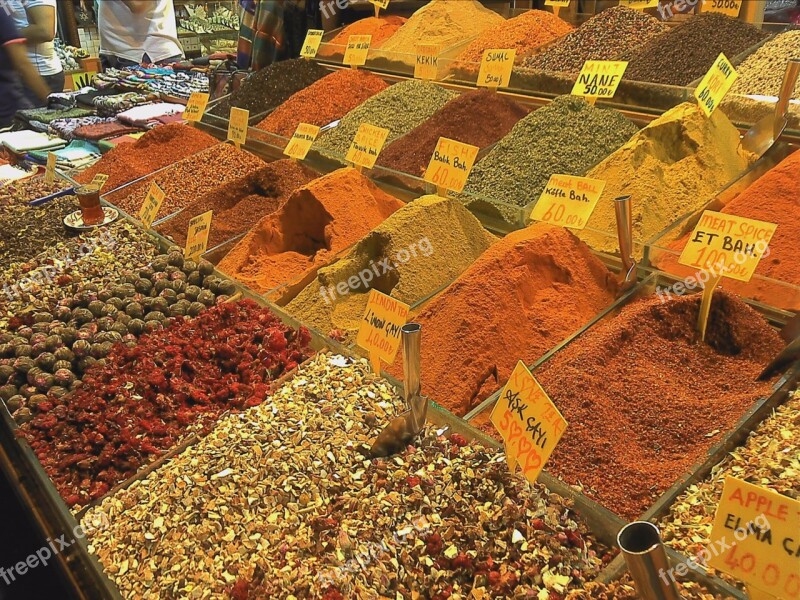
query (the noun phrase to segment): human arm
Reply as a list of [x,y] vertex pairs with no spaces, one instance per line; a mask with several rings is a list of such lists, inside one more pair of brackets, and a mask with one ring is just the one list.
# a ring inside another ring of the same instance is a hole
[[25,9],[29,25],[20,29],[20,34],[30,43],[36,44],[53,41],[55,36],[56,24],[56,7],[48,5],[37,5],[35,6],[26,6]]
[[152,1],[148,0],[121,0],[128,8],[132,13],[136,15],[140,15],[146,13],[152,4]]
[[25,44],[12,41],[5,44],[3,47],[7,54],[12,65],[19,75],[25,85],[37,95],[41,100],[46,100],[51,91],[44,80],[27,57],[27,52]]

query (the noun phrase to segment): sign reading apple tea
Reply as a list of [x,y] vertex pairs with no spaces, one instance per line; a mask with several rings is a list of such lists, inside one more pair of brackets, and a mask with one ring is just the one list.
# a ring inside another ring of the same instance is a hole
[[554,174],[550,178],[530,216],[530,220],[543,221],[555,225],[577,229],[583,229],[588,221],[601,196],[605,186],[605,181],[582,177]]
[[394,360],[401,341],[401,328],[406,324],[410,306],[373,289],[369,293],[367,305],[361,320],[356,342],[361,348],[368,351],[374,373],[380,373],[380,360],[390,365]]
[[571,92],[574,95],[597,99],[598,98],[613,98],[629,63],[625,61],[604,61],[590,60],[585,62]]
[[424,175],[424,180],[435,185],[439,188],[459,193],[463,190],[470,172],[473,166],[479,151],[478,147],[460,142],[444,137],[440,137]]
[[477,86],[491,88],[508,87],[516,55],[516,49],[487,49],[484,52],[478,75]]

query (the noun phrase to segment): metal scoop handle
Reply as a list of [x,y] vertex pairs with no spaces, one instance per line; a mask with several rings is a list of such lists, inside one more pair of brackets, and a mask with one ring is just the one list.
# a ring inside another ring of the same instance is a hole
[[800,59],[790,59],[787,65],[784,78],[780,92],[778,101],[776,105],[774,134],[776,139],[779,137],[783,130],[785,120],[789,105],[800,71]]

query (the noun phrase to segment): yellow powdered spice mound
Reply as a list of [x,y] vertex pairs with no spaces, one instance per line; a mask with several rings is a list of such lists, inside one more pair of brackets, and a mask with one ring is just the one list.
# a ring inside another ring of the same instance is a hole
[[337,262],[319,270],[317,276],[286,308],[290,314],[326,334],[338,329],[343,337],[354,340],[370,289],[376,289],[409,305],[413,305],[452,281],[461,273],[496,240],[458,200],[429,195],[421,197],[399,210],[361,240]]
[[503,17],[485,7],[475,0],[435,0],[416,11],[400,29],[381,46],[382,51],[406,54],[416,54],[416,44],[424,43],[439,45],[442,51],[459,43],[467,41],[483,32],[488,28],[504,22]]
[[375,49],[381,48],[385,41],[397,32],[397,30],[408,20],[402,17],[393,15],[385,15],[387,16],[363,18],[345,27],[329,42],[334,48],[324,46],[320,48],[319,55],[324,56],[342,52],[342,48],[336,48],[336,46],[346,46],[350,35],[372,35],[370,48]]
[[518,16],[488,28],[459,55],[458,60],[470,62],[480,62],[486,49],[513,49],[517,50],[515,62],[520,63],[527,53],[547,43],[568,33],[574,29],[571,25],[549,12],[538,10],[530,10]]
[[296,190],[278,211],[263,218],[229,253],[218,265],[219,270],[238,280],[258,293],[264,293],[327,264],[338,253],[346,249],[404,205],[402,202],[382,191],[358,171],[349,167],[335,171]]
[[708,119],[696,104],[684,103],[671,109],[633,136],[627,143],[596,166],[585,176],[605,181],[605,189],[585,229],[577,234],[596,250],[611,252],[618,251],[614,198],[631,194],[634,240],[642,244],[687,213],[703,206],[722,188],[748,168],[754,157],[741,148],[738,131],[722,111],[717,110]]

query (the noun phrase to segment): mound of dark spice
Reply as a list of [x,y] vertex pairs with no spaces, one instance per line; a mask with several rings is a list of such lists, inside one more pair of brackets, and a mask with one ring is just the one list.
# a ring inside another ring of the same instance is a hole
[[277,107],[299,91],[328,75],[330,71],[314,61],[298,58],[272,64],[248,76],[242,83],[241,87],[210,110],[211,114],[228,119],[231,107],[236,107],[248,110],[251,117]]
[[717,13],[705,13],[694,17],[644,44],[631,50],[623,59],[630,62],[624,75],[625,79],[651,82],[669,85],[685,86],[704,76],[721,52],[730,60],[767,37],[768,33],[742,21]]
[[209,238],[208,248],[212,248],[249,230],[263,217],[276,211],[295,190],[316,178],[318,174],[298,161],[286,159],[273,162],[254,172],[213,189],[157,228],[159,232],[181,245],[185,244],[189,221],[194,217],[210,210],[215,211]]
[[0,224],[0,267],[6,267],[14,263],[31,259],[48,247],[76,235],[65,228],[62,218],[80,208],[75,195],[68,195],[51,201],[38,207],[32,207],[26,204],[20,204],[4,207]]
[[495,142],[507,134],[517,122],[528,114],[528,110],[516,102],[489,90],[481,89],[463,94],[450,101],[423,123],[392,143],[381,152],[376,164],[420,177],[428,165],[439,138],[445,137],[483,148]]
[[612,319],[601,322],[549,360],[534,374],[569,424],[546,467],[572,485],[579,482],[590,497],[628,520],[640,515],[719,440],[758,399],[770,395],[772,385],[754,381],[762,369],[784,346],[780,337],[759,314],[734,295],[723,290],[715,292],[705,342],[698,341],[695,330],[701,294],[663,299],[655,296],[634,301]]
[[173,323],[165,329],[144,335],[134,347],[115,345],[108,356],[106,364],[89,370],[75,392],[61,397],[51,394],[36,407],[37,415],[22,427],[23,433],[67,504],[73,506],[96,499],[171,448],[190,432],[209,425],[224,412],[257,405],[266,397],[271,382],[295,367],[309,356],[310,333],[304,328],[294,330],[287,327],[268,310],[247,300],[220,304],[193,319]]

